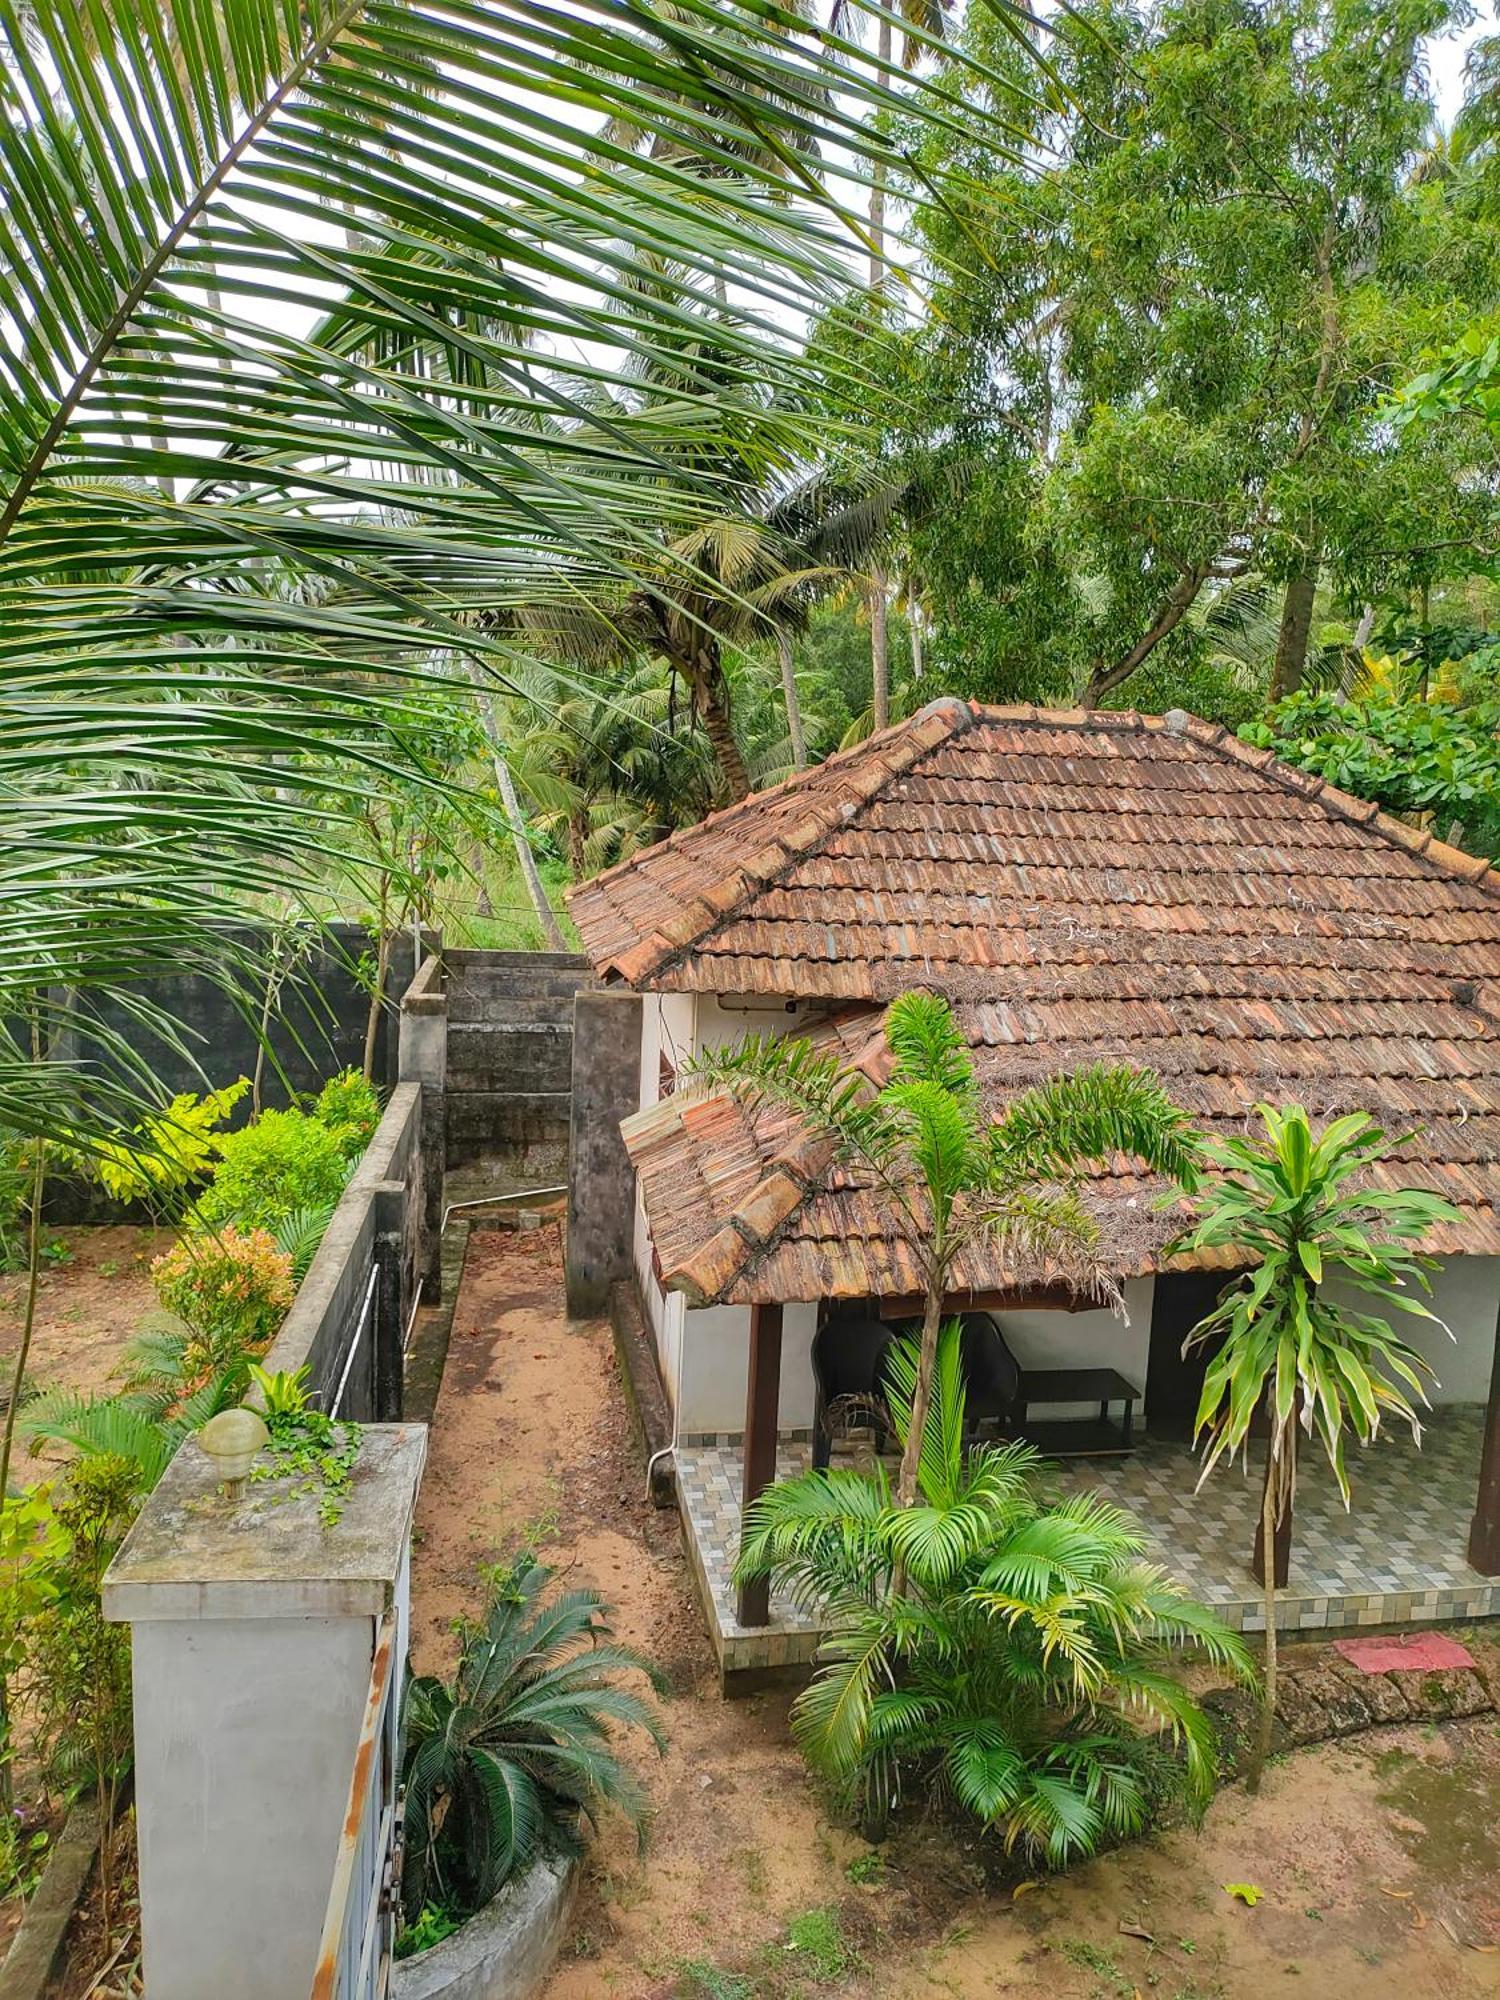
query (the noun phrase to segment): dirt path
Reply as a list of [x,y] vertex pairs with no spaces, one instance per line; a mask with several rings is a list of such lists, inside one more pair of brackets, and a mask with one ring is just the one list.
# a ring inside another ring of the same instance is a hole
[[[616,1607],[619,1634],[659,1662],[672,1682],[665,1758],[636,1743],[630,1750],[657,1803],[647,1856],[616,1826],[590,1856],[568,1952],[546,1991],[548,2000],[811,2000],[820,1992],[904,2000],[1009,1995],[1068,2000],[1252,2000],[1283,1994],[1318,2000],[1469,2000],[1500,1990],[1500,1730],[1493,1717],[1445,1728],[1384,1731],[1273,1767],[1259,1800],[1226,1790],[1199,1831],[1180,1829],[1019,1895],[987,1891],[975,1859],[937,1826],[916,1826],[876,1857],[828,1812],[788,1740],[784,1697],[721,1701],[673,1518],[647,1505],[606,1324],[564,1321],[556,1229],[529,1235],[477,1234],[472,1241],[420,1504],[413,1631],[420,1666],[449,1664],[452,1618],[479,1608],[481,1564],[512,1552],[528,1531],[548,1561],[601,1589]],[[1225,1882],[1253,1883],[1265,1898],[1249,1909],[1225,1894]]]

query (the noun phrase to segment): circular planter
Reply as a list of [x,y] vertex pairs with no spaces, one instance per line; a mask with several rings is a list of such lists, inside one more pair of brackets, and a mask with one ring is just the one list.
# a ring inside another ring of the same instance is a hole
[[511,1882],[484,1908],[447,1939],[392,1966],[390,2000],[527,2000],[553,1967],[563,1943],[577,1879],[577,1864],[569,1858],[551,1857],[537,1861],[523,1877]]

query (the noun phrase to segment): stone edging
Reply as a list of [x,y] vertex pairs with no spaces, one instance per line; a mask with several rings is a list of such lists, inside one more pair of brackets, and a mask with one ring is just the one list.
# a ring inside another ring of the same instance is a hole
[[[1410,1722],[1449,1721],[1500,1709],[1500,1670],[1485,1661],[1472,1668],[1402,1669],[1367,1675],[1333,1651],[1315,1666],[1285,1670],[1279,1675],[1272,1755],[1375,1728]],[[1241,1688],[1213,1690],[1201,1700],[1218,1734],[1220,1759],[1226,1778],[1238,1775],[1257,1733],[1260,1710],[1255,1694]]]
[[623,1387],[634,1430],[646,1460],[650,1464],[649,1497],[657,1508],[671,1508],[676,1502],[676,1477],[670,1454],[673,1437],[671,1414],[657,1362],[656,1351],[633,1275],[610,1285],[610,1316]]
[[0,2000],[40,2000],[60,1965],[69,1924],[88,1883],[99,1845],[100,1832],[97,1814],[92,1807],[79,1805],[71,1810],[26,1909],[0,1971]]
[[446,1940],[415,1956],[392,1965],[390,2000],[527,2000],[550,1972],[558,1956],[572,1905],[579,1870],[574,1859],[553,1857],[540,1860],[521,1879],[507,1884],[493,1901]]

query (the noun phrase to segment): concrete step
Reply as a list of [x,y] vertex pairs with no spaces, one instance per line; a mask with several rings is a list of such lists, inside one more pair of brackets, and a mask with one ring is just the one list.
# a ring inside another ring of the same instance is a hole
[[448,1019],[451,1033],[454,1026],[519,1025],[556,1025],[571,1028],[573,1009],[573,995],[520,996],[505,994],[487,994],[470,990],[459,993],[450,992],[448,999]]

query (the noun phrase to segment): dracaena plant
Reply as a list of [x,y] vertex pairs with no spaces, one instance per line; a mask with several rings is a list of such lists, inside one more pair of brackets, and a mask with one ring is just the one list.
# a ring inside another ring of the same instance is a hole
[[[1212,1739],[1203,1713],[1169,1668],[1185,1650],[1197,1649],[1222,1669],[1249,1671],[1240,1641],[1142,1554],[1144,1542],[1131,1520],[1094,1494],[1049,1498],[1037,1453],[1022,1443],[965,1451],[960,1324],[950,1320],[938,1339],[935,1385],[920,1446],[920,1502],[903,1509],[879,1465],[871,1475],[844,1468],[811,1471],[768,1488],[750,1508],[738,1568],[741,1577],[766,1576],[816,1610],[825,1632],[816,1677],[792,1708],[796,1738],[813,1768],[861,1800],[867,1829],[878,1834],[891,1804],[913,1782],[930,1782],[1031,1859],[1059,1866],[1141,1826],[1167,1770],[1158,1757],[1162,1736],[1179,1744],[1187,1789],[1203,1799],[1214,1782]],[[902,1339],[893,1350],[889,1399],[898,1436],[910,1439],[918,1368],[917,1345]]]
[[899,997],[887,1010],[884,1031],[890,1054],[888,1078],[877,1089],[867,1073],[797,1037],[759,1037],[697,1058],[693,1073],[749,1099],[780,1103],[832,1140],[837,1160],[881,1190],[891,1227],[905,1236],[921,1270],[924,1307],[912,1405],[897,1487],[899,1504],[913,1505],[944,1304],[955,1265],[965,1250],[986,1239],[1021,1270],[1045,1264],[1062,1272],[1081,1291],[1111,1292],[1114,1279],[1099,1252],[1099,1230],[1079,1195],[1085,1167],[1121,1154],[1134,1156],[1155,1172],[1189,1182],[1197,1170],[1193,1129],[1150,1074],[1125,1066],[1095,1066],[1060,1075],[1012,1097],[994,1116],[984,1100],[970,1050],[946,999],[917,990]]
[[1426,1298],[1433,1261],[1419,1246],[1436,1226],[1460,1219],[1454,1207],[1431,1192],[1388,1186],[1393,1143],[1368,1114],[1350,1113],[1315,1133],[1304,1108],[1260,1106],[1263,1137],[1216,1141],[1205,1149],[1210,1172],[1197,1198],[1196,1219],[1172,1250],[1226,1253],[1248,1268],[1188,1337],[1188,1348],[1221,1342],[1206,1369],[1195,1427],[1203,1446],[1202,1484],[1222,1461],[1248,1457],[1252,1426],[1264,1415],[1267,1440],[1259,1545],[1265,1604],[1267,1666],[1260,1738],[1249,1781],[1256,1784],[1270,1743],[1276,1692],[1276,1534],[1289,1517],[1296,1481],[1298,1427],[1323,1450],[1347,1507],[1351,1496],[1344,1446],[1349,1435],[1370,1443],[1387,1419],[1406,1425],[1420,1443],[1419,1411],[1432,1370],[1424,1356],[1395,1329],[1401,1320],[1436,1321]]

